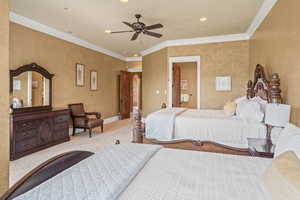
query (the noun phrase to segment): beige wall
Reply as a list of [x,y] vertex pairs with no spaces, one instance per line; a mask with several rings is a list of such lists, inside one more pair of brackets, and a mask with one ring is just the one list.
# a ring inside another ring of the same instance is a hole
[[300,58],[299,54],[300,50],[300,28],[299,24],[300,14],[299,10],[300,6],[300,0],[279,0],[277,4],[273,8],[269,14],[250,41],[250,55],[251,71],[254,71],[255,64],[259,63],[266,67],[267,74],[279,73],[281,80],[281,86],[283,98],[285,102],[292,105],[292,122],[300,125],[300,94],[299,90],[300,70]]
[[126,62],[126,67],[129,68],[142,68],[142,61],[130,61]]
[[181,94],[191,94],[191,95],[188,102],[183,102],[181,103],[181,107],[191,108],[196,109],[197,107],[197,67],[196,62],[189,62],[185,63],[178,63],[180,67],[181,71],[181,80],[187,80],[188,82],[188,86],[186,90],[181,90]]
[[[200,107],[203,109],[222,109],[224,104],[229,100],[232,100],[245,94],[247,81],[249,80],[249,41],[238,41],[236,42],[232,42],[216,43],[196,45],[186,46],[176,46],[168,48],[168,57],[189,56],[200,56],[200,74],[201,72],[200,81],[200,100],[201,98]],[[223,92],[216,91],[215,86],[215,82],[216,76],[231,76],[232,82],[232,90]]]
[[168,78],[167,71],[167,48],[163,49],[143,57],[142,66],[143,64],[143,76],[142,83],[143,87],[142,90],[142,94],[143,114],[146,115],[156,110],[160,109],[163,102],[167,103],[167,93],[166,95],[167,89]]
[[[14,69],[22,65],[35,62],[45,68],[51,73],[55,74],[53,81],[53,106],[58,107],[64,107],[71,103],[84,102],[87,111],[97,111],[102,113],[105,118],[114,116],[119,112],[118,93],[118,75],[121,70],[125,70],[126,63],[120,60],[76,45],[25,27],[12,23],[10,25],[10,67]],[[75,87],[75,63],[80,63],[85,65],[85,87]],[[98,70],[99,86],[98,91],[90,91],[90,70]]]
[[[144,88],[143,103],[144,115],[155,110],[159,109],[162,102],[167,102],[167,95],[163,92],[167,89],[168,77],[168,57],[193,56],[201,56],[201,79],[200,83],[201,107],[203,109],[222,109],[224,104],[229,100],[245,95],[246,91],[246,85],[249,78],[249,41],[239,41],[233,42],[216,43],[196,45],[169,47],[145,56],[143,58],[143,86]],[[232,80],[232,90],[228,92],[220,92],[215,90],[215,82],[216,76],[231,76]],[[160,94],[155,94],[155,90],[160,90]],[[148,90],[150,94],[145,94]]]
[[9,23],[8,14],[9,10],[8,5],[8,0],[0,0],[0,60],[0,114],[1,112],[0,119],[0,128],[1,126],[0,133],[1,137],[0,148],[0,195],[8,188],[9,172],[9,161],[8,163],[9,155]]

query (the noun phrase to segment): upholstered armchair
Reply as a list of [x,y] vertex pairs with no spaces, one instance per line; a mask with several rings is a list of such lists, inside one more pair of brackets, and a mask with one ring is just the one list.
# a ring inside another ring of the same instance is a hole
[[[76,129],[77,128],[85,129],[83,130],[86,131],[86,129],[89,129],[89,137],[92,137],[92,129],[97,127],[101,127],[101,131],[103,134],[103,119],[101,119],[101,114],[97,112],[85,112],[84,107],[82,103],[79,103],[75,104],[69,104],[68,107],[70,108],[71,112],[71,116],[73,124],[73,136],[75,135]],[[96,116],[94,118],[90,118],[87,116],[92,116],[90,115]]]

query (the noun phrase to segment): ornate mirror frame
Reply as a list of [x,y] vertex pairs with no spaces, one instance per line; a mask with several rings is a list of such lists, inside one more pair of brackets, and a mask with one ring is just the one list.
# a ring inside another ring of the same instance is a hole
[[42,67],[38,65],[35,63],[30,63],[32,64],[24,65],[14,70],[10,70],[10,93],[14,92],[13,91],[13,79],[14,77],[19,75],[22,73],[32,71],[39,73],[46,78],[49,79],[49,105],[45,106],[23,107],[25,108],[12,108],[13,112],[14,113],[25,112],[29,112],[41,110],[51,110],[52,108],[52,79],[54,75],[55,74],[52,74]]

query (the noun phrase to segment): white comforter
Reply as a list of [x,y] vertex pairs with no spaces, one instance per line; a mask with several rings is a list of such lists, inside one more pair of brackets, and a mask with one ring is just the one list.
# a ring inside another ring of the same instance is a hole
[[150,114],[146,119],[146,129],[145,133],[147,138],[154,138],[162,140],[170,140],[174,138],[174,124],[176,117],[185,111],[187,110],[183,108],[165,108],[167,109],[162,109],[156,112]]
[[261,184],[261,176],[266,168],[272,160],[261,158],[247,157],[200,152],[169,149],[165,149],[160,146],[139,144],[126,144],[124,145],[117,145],[106,149],[82,161],[22,195],[13,200],[114,200],[118,199],[123,200],[233,200],[269,200],[268,196]]
[[140,171],[149,160],[162,146],[152,145],[124,144],[126,145],[115,145],[106,149],[101,152],[97,153],[55,176],[31,190],[18,197],[14,198],[14,200],[113,200],[117,198],[123,190],[127,187],[130,182]]
[[[150,114],[146,119],[146,137],[161,140],[191,139],[205,141],[212,141],[236,147],[243,147],[247,148],[247,137],[261,138],[265,138],[267,130],[264,123],[244,120],[235,116],[226,116],[223,110],[198,110],[190,109],[180,113],[175,109],[176,114],[174,114],[171,119],[170,114],[161,116],[161,111]],[[172,127],[170,124],[173,122],[173,130],[171,129],[164,128],[165,121],[168,127]],[[168,113],[172,112],[174,108],[172,109],[168,109]]]
[[271,162],[271,160],[262,158],[237,156],[233,155],[218,154],[203,152],[188,151],[169,149],[161,149],[146,165],[120,197],[119,200],[272,200],[263,187],[261,179],[262,175]]
[[267,131],[266,127],[264,123],[252,121],[244,120],[236,116],[229,117],[224,114],[223,110],[188,110],[181,114],[177,116],[175,122],[175,128],[174,139],[191,139],[205,141],[212,141],[232,146],[241,147],[247,147],[247,138],[265,138]]

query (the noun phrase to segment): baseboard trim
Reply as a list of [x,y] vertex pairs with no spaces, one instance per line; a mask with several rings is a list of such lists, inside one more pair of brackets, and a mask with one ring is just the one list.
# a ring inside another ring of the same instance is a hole
[[120,120],[119,116],[112,116],[114,117],[106,118],[104,120],[104,124],[106,124],[116,121]]

